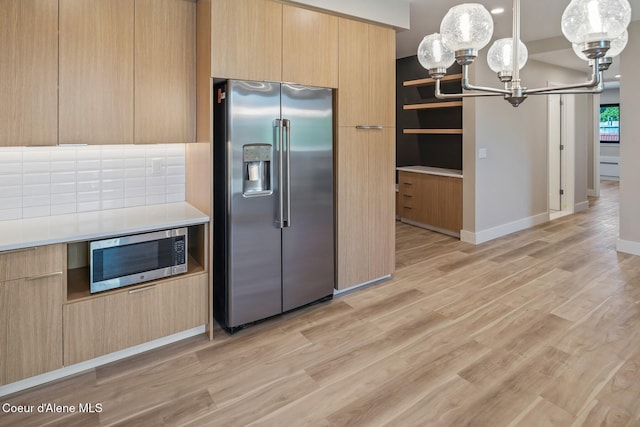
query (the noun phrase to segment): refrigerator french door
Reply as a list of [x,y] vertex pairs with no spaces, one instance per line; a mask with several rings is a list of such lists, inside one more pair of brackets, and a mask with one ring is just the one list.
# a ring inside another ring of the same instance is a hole
[[214,318],[230,333],[251,323],[333,296],[335,278],[334,255],[333,140],[332,89],[287,84],[230,80],[214,86]]

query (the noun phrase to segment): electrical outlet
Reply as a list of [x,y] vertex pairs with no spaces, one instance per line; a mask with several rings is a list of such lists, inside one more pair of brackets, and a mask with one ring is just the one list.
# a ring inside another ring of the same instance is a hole
[[479,151],[479,159],[483,159],[487,158],[487,149],[485,148],[480,148]]

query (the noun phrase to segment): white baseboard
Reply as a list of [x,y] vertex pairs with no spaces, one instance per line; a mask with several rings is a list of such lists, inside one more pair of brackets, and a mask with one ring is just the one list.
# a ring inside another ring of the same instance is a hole
[[166,345],[194,336],[201,334],[206,332],[206,326],[203,325],[198,327],[152,341],[83,362],[19,381],[0,387],[0,396],[4,396],[10,394],[69,376],[128,357]]
[[337,295],[355,290],[356,289],[360,288],[391,278],[391,275],[387,275],[375,279],[370,281],[369,281],[343,289],[339,290],[338,289],[334,289],[333,296]]
[[583,201],[585,202],[576,203],[574,207],[574,213],[575,213],[587,210],[589,207],[589,202],[587,201]]
[[549,221],[549,213],[543,213],[537,215],[494,227],[490,229],[480,231],[476,233],[464,230],[461,231],[461,241],[474,244],[480,244],[519,231],[544,223]]
[[627,240],[618,239],[617,244],[617,251],[634,255],[640,256],[640,242],[626,241]]

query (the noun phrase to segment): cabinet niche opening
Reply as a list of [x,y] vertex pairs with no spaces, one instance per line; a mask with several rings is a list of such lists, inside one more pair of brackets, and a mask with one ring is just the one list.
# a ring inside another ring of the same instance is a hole
[[89,248],[90,241],[80,241],[67,244],[67,302],[93,298],[112,293],[126,292],[183,277],[206,272],[207,246],[206,224],[199,224],[187,227],[188,232],[187,265],[187,272],[174,276],[149,281],[94,294],[90,293]]

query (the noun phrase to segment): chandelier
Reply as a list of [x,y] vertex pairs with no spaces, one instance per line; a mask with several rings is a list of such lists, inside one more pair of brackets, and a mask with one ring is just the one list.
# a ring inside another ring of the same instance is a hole
[[[601,93],[603,73],[612,64],[612,58],[620,54],[626,45],[628,36],[626,29],[631,19],[631,7],[628,0],[572,0],[562,15],[561,25],[564,36],[570,41],[577,56],[588,62],[591,68],[591,75],[588,81],[560,86],[533,88],[523,87],[520,78],[520,71],[527,61],[528,55],[527,49],[520,39],[520,0],[513,0],[513,37],[496,40],[487,53],[488,66],[496,73],[504,88],[485,87],[472,85],[469,81],[469,67],[477,57],[478,51],[488,44],[493,34],[493,21],[491,15],[482,4],[470,3],[453,6],[441,21],[440,32],[425,36],[418,48],[417,56],[420,63],[435,81],[435,96],[440,99],[485,96],[502,96],[516,108],[530,95],[541,95],[555,93]],[[455,60],[462,68],[462,82],[463,93],[450,94],[441,92],[440,82]]]

